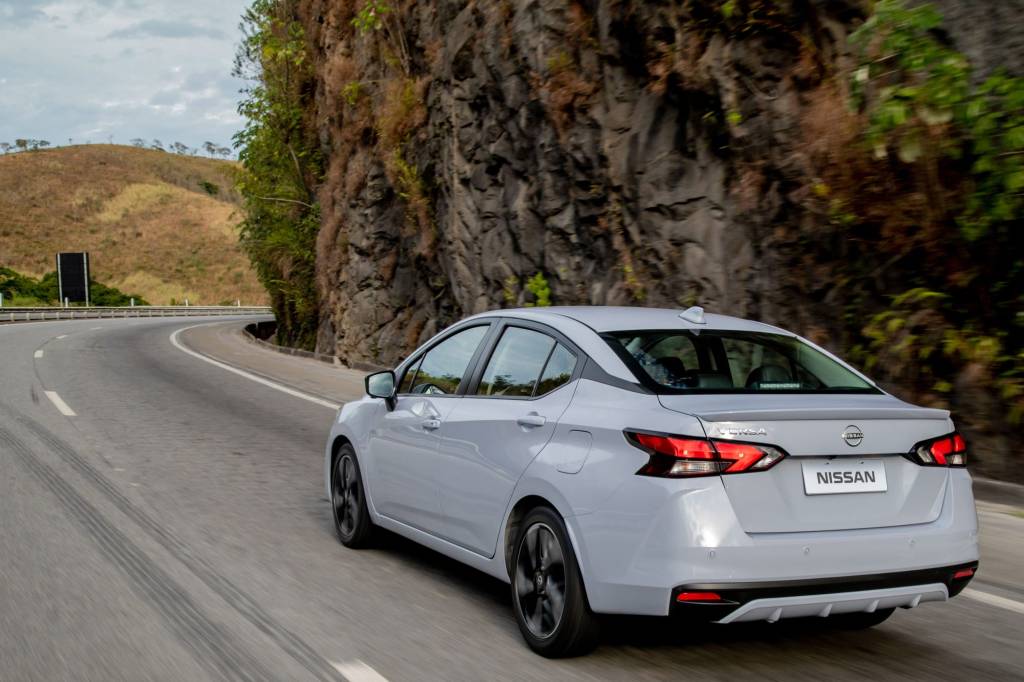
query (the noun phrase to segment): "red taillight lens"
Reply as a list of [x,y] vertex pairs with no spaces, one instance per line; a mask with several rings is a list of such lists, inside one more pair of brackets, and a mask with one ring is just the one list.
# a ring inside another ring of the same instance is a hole
[[716,440],[714,446],[722,460],[729,464],[723,469],[723,473],[735,473],[752,470],[763,470],[769,468],[783,458],[784,454],[779,450],[771,446],[758,445]]
[[953,578],[955,580],[959,580],[973,577],[975,570],[974,568],[965,568],[967,569],[962,569],[954,573]]
[[636,473],[643,475],[669,477],[682,477],[766,470],[782,459],[786,454],[773,446],[696,438],[681,436],[625,431],[626,438],[635,446],[650,453],[650,461]]
[[710,443],[706,440],[667,436],[643,433],[636,433],[635,438],[640,444],[658,453],[682,459],[698,459],[711,460],[715,459],[715,452]]
[[963,437],[958,433],[953,433],[945,436],[920,443],[914,447],[911,453],[911,458],[917,463],[927,466],[939,466],[962,467],[966,466],[967,447]]
[[719,602],[723,600],[719,594],[712,592],[679,592],[676,597],[676,602],[686,602],[690,603],[695,602]]

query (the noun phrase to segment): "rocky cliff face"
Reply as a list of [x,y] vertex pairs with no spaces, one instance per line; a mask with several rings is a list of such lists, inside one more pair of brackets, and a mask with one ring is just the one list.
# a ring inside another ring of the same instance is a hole
[[[379,3],[305,0],[299,6],[318,72],[313,118],[328,165],[319,196],[323,219],[316,251],[321,310],[317,349],[346,359],[391,364],[443,326],[473,312],[535,302],[541,275],[555,304],[629,304],[683,307],[697,302],[712,311],[755,318],[795,329],[837,350],[844,350],[848,305],[890,290],[898,272],[879,269],[869,289],[846,287],[837,266],[869,255],[842,230],[829,189],[841,178],[858,121],[848,106],[848,32],[863,20],[864,3],[848,0],[743,1],[723,3],[604,0],[444,0],[399,3],[375,18],[365,14]],[[947,26],[985,66],[1021,64],[1020,33],[1007,33],[985,2],[944,2],[959,11],[962,23]],[[993,35],[1012,43],[1009,54],[991,49]],[[1000,4],[999,13],[1012,12],[1014,0]]]
[[[318,348],[344,357],[392,362],[440,326],[471,312],[532,302],[526,280],[540,272],[550,285],[554,303],[684,305],[698,302],[713,310],[806,326],[813,321],[792,319],[815,286],[815,263],[791,263],[783,248],[814,217],[803,204],[816,173],[807,134],[814,108],[835,95],[829,74],[841,61],[847,26],[859,11],[848,3],[796,4],[751,20],[747,38],[726,40],[717,9],[704,15],[675,3],[500,2],[496,1],[412,4],[394,24],[407,46],[399,48],[384,30],[368,37],[353,30],[350,2],[311,2],[305,20],[319,54],[318,124],[330,167],[320,196],[324,219],[317,250],[322,309]],[[396,64],[408,49],[408,69]]]

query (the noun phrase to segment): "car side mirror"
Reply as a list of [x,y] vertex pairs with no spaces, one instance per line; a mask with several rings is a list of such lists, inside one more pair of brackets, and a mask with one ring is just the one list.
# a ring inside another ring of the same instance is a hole
[[395,400],[396,377],[394,372],[390,370],[386,370],[366,376],[365,381],[366,392],[369,397],[385,399],[388,410],[394,409]]

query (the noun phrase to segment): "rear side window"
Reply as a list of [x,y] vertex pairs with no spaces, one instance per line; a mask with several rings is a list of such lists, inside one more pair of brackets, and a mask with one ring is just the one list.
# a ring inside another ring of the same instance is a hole
[[542,395],[552,391],[568,382],[571,378],[577,362],[576,356],[564,346],[557,344],[550,357],[536,389],[536,395]]
[[504,332],[493,352],[485,370],[476,393],[485,396],[526,397],[532,396],[541,373],[555,343],[553,339],[545,334],[531,330],[515,327],[509,327]]
[[488,326],[484,325],[469,328],[454,334],[429,350],[418,364],[415,371],[408,371],[402,381],[402,389],[405,393],[440,395],[455,394],[472,358],[486,333]]
[[518,327],[508,327],[497,344],[487,364],[477,390],[477,395],[495,397],[533,397],[551,392],[571,379],[577,361],[574,353],[545,333]]

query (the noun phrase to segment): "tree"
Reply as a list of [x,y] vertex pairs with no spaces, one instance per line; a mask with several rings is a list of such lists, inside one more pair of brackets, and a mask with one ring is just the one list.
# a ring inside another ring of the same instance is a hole
[[216,144],[210,141],[203,142],[203,148],[210,157],[213,157],[217,151],[218,147]]
[[159,151],[165,151],[162,142],[158,139],[154,139],[151,145],[151,149]]
[[14,146],[9,143],[5,142],[0,142],[0,150],[2,150],[4,154],[7,154],[13,147]]
[[35,144],[34,150],[42,149],[50,146],[52,144],[46,140],[37,140]]
[[226,159],[231,155],[232,151],[230,147],[223,146],[219,146],[216,151],[216,154],[221,157]]
[[184,155],[189,153],[190,149],[188,146],[180,142],[176,141],[170,145],[170,148],[174,153]]
[[137,148],[142,148],[146,147],[146,141],[140,138],[133,138],[130,142],[131,145]]
[[234,74],[248,81],[238,111],[247,121],[233,139],[243,169],[236,184],[243,198],[245,215],[241,229],[241,242],[271,298],[278,323],[278,341],[313,349],[318,327],[318,302],[315,273],[317,236],[320,219],[314,185],[324,169],[316,131],[304,124],[312,99],[316,74],[299,18],[300,0],[254,0],[243,15],[242,28],[243,38],[236,56]]
[[15,145],[19,150],[24,151],[28,149],[29,145],[29,140],[21,138],[15,140]]

